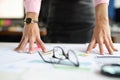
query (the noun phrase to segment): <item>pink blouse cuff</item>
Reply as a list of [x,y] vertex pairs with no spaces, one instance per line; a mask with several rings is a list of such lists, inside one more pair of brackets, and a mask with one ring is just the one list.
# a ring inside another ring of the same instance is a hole
[[106,3],[109,4],[109,0],[94,0],[95,2],[95,6],[96,6],[102,3]]
[[25,12],[34,12],[39,14],[41,4],[41,0],[24,0],[25,10]]

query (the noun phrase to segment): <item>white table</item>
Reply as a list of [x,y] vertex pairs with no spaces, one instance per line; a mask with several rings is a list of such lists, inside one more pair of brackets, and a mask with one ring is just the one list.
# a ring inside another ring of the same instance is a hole
[[[0,43],[0,80],[120,80],[120,78],[114,78],[103,75],[100,72],[100,65],[99,67],[97,63],[96,65],[95,57],[98,56],[99,52],[99,51],[97,48],[91,51],[91,54],[87,56],[82,56],[78,54],[83,54],[87,47],[87,44],[54,44],[46,43],[46,47],[49,48],[51,48],[55,46],[61,46],[65,48],[63,49],[67,49],[69,48],[75,50],[75,53],[76,51],[80,62],[80,67],[78,68],[66,66],[56,65],[48,64],[43,62],[37,52],[36,52],[33,54],[22,53],[18,53],[13,50],[16,46],[17,48],[18,43]],[[120,44],[115,44],[115,45],[119,50],[120,48]],[[117,56],[120,56],[119,51],[117,52],[115,52],[116,57]],[[109,54],[104,54],[107,55]]]

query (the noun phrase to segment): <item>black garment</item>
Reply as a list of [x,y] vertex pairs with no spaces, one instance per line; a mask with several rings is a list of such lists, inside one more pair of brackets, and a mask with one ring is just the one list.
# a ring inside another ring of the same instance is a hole
[[50,42],[54,42],[57,43],[55,42],[68,43],[85,43],[90,42],[93,31],[94,25],[94,14],[93,1],[91,0],[51,0],[51,5],[49,10],[48,23],[48,40],[49,38]]

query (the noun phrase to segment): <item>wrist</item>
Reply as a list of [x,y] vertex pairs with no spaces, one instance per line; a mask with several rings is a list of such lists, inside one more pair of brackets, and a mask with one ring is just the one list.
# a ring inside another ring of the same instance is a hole
[[28,17],[28,19],[27,17],[24,21],[25,24],[36,23],[38,24],[38,21]]
[[101,19],[96,19],[95,21],[97,26],[99,25],[103,26],[101,25],[109,25],[109,20],[106,18],[99,18]]
[[97,6],[96,5],[95,11],[96,9],[96,16],[95,20],[96,18],[96,23],[99,24],[106,24],[107,23],[108,24],[109,23],[108,12],[108,4],[101,4]]
[[32,12],[27,12],[26,15],[25,19],[28,18],[30,18],[34,20],[38,21],[38,16],[40,16],[36,13]]
[[24,19],[24,23],[27,24],[34,23],[38,23],[38,14],[33,12],[27,12],[26,14],[26,18]]

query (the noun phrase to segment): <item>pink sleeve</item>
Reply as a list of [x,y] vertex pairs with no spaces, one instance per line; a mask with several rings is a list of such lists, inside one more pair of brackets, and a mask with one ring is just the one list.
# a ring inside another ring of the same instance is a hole
[[94,0],[95,4],[95,6],[102,3],[106,3],[109,4],[109,0]]
[[41,4],[41,0],[24,0],[25,10],[25,12],[34,12],[39,14]]

